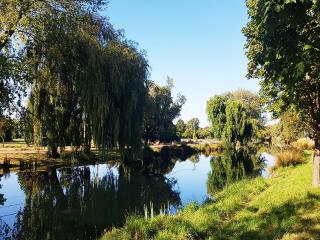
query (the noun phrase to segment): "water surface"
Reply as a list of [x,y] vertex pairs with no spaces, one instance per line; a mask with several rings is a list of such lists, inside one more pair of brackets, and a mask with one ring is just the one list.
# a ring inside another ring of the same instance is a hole
[[221,189],[227,184],[240,179],[250,174],[261,173],[261,168],[257,167],[258,161],[245,152],[235,152],[226,151],[220,156],[216,157],[200,155],[191,157],[184,161],[177,159],[172,159],[162,167],[163,161],[159,161],[159,170],[156,175],[151,173],[143,174],[126,165],[114,163],[101,164],[63,168],[50,168],[40,171],[31,170],[8,173],[0,177],[2,200],[0,194],[0,239],[40,239],[97,239],[105,229],[107,230],[115,226],[122,226],[128,214],[144,214],[146,208],[150,214],[150,207],[157,214],[164,211],[173,214],[184,205],[194,201],[201,203],[214,195],[216,191]]

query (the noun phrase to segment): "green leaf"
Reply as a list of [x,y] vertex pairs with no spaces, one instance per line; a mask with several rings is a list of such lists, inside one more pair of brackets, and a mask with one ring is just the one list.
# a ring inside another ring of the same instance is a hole
[[304,44],[303,50],[306,51],[307,51],[313,48],[313,46],[308,44],[306,44],[305,46]]
[[301,61],[301,63],[300,61],[297,65],[296,63],[296,68],[298,72],[298,74],[303,74],[305,69],[305,65],[304,62]]
[[278,13],[281,11],[282,7],[281,5],[277,4],[275,7],[275,11]]

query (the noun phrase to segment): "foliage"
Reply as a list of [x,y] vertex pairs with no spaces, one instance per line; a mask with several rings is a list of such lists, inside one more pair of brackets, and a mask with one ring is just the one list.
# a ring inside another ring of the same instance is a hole
[[13,141],[14,129],[14,121],[12,119],[8,118],[3,118],[1,119],[0,120],[0,137],[3,142]]
[[[100,150],[108,148],[118,147],[122,153],[125,148],[134,152],[140,151],[143,122],[144,103],[147,90],[148,64],[143,52],[139,51],[136,44],[126,40],[121,32],[114,30],[110,23],[99,15],[99,11],[106,5],[105,1],[89,0],[72,1],[58,0],[47,0],[43,1],[5,1],[1,10],[1,21],[3,27],[0,33],[0,50],[5,53],[3,63],[6,64],[8,59],[16,59],[17,68],[8,68],[8,79],[12,79],[14,86],[26,85],[31,87],[31,91],[28,108],[23,117],[32,120],[33,125],[28,138],[38,143],[45,137],[48,148],[49,155],[56,157],[58,146],[62,151],[66,144],[89,149],[92,139]],[[16,74],[11,73],[13,69],[17,69]],[[13,47],[15,42],[19,47]]]
[[319,101],[320,67],[319,50],[320,42],[318,37],[320,33],[320,1],[307,0],[273,1],[247,0],[248,13],[250,20],[247,25],[243,30],[243,32],[247,39],[246,48],[246,53],[249,60],[248,69],[248,77],[261,79],[261,95],[264,101],[275,114],[284,112],[292,106],[308,121],[310,127],[313,128],[316,138],[320,140],[320,108]]
[[228,100],[226,104],[226,122],[224,128],[223,135],[223,139],[227,140],[227,142],[232,143],[234,143],[238,141],[241,143],[245,143],[249,141],[253,135],[253,127],[250,120],[247,110],[244,105],[240,102],[233,100]]
[[212,136],[211,129],[208,127],[204,127],[206,128],[199,128],[196,133],[198,138],[201,139],[208,139],[212,138]]
[[[63,21],[73,24],[84,19],[79,18],[89,13],[92,14],[103,8],[107,3],[103,0],[71,0],[36,0],[32,1],[28,0],[17,0],[7,1],[1,1],[0,10],[0,91],[1,95],[0,100],[1,111],[0,115],[5,112],[8,114],[13,111],[17,111],[21,106],[22,97],[25,97],[27,87],[29,83],[33,81],[33,77],[26,74],[29,68],[34,68],[34,66],[28,62],[29,56],[28,51],[34,44],[42,41],[44,36],[38,36],[43,32],[50,32],[52,28],[46,28],[49,22],[54,23],[62,20],[59,16],[63,17]],[[60,36],[60,41],[64,41],[63,36]]]
[[221,138],[223,134],[224,126],[226,122],[226,116],[225,112],[226,108],[226,100],[224,96],[216,95],[207,102],[206,113],[207,111],[208,118],[211,124],[212,131],[215,138]]
[[239,90],[237,91],[215,96],[207,102],[207,110],[208,118],[211,123],[212,131],[215,138],[223,138],[223,139],[234,143],[238,141],[241,143],[246,143],[254,137],[257,137],[263,127],[264,121],[261,114],[262,112],[260,101],[258,96],[246,90]]
[[186,126],[185,122],[181,119],[179,119],[176,124],[176,130],[177,136],[181,138],[183,135],[183,134],[186,130]]
[[193,118],[187,122],[186,127],[187,131],[189,129],[193,131],[197,131],[200,127],[199,128],[200,122],[198,118]]
[[191,119],[187,122],[185,131],[182,136],[185,138],[190,138],[194,139],[197,138],[197,131],[199,130],[200,126],[199,127],[200,123],[200,120],[197,118],[193,118]]
[[167,85],[163,86],[159,86],[153,82],[149,82],[149,94],[145,108],[144,137],[145,141],[153,141],[168,142],[177,139],[176,130],[173,120],[177,118],[180,114],[182,107],[186,101],[186,98],[182,95],[179,94],[177,99],[174,101],[172,96],[173,80],[168,77],[167,81]]
[[279,119],[279,123],[273,124],[275,125],[268,126],[265,132],[265,135],[271,136],[272,138],[273,143],[290,143],[299,139],[300,138],[308,137],[312,137],[313,133],[313,131],[308,124],[302,117],[302,116],[292,109],[280,114]]
[[211,126],[214,137],[220,139],[223,137],[226,123],[227,120],[226,113],[227,104],[228,100],[233,100],[242,103],[246,109],[247,114],[250,119],[255,119],[259,121],[258,125],[253,126],[258,128],[254,130],[257,130],[258,132],[263,124],[264,120],[261,115],[262,114],[262,110],[260,98],[255,94],[247,90],[241,89],[233,92],[228,92],[220,95],[216,95],[207,101],[207,105],[206,110]]
[[259,135],[264,123],[264,120],[261,114],[262,112],[260,101],[258,96],[246,90],[238,90],[238,91],[215,96],[207,102],[207,112],[209,120],[211,123],[212,132],[215,138],[219,138],[231,143],[241,142],[242,143],[246,143]]

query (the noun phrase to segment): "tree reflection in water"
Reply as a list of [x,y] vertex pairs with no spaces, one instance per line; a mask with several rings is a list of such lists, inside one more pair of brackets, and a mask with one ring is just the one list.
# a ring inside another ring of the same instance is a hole
[[224,147],[222,154],[216,157],[212,157],[211,162],[211,171],[208,176],[207,187],[209,194],[213,196],[218,191],[222,189],[229,184],[247,177],[260,175],[262,170],[264,166],[264,160],[257,154],[257,150],[253,148],[247,147],[241,147],[240,149],[236,149],[230,146],[231,144],[227,147]]
[[105,229],[109,229],[113,226],[117,226],[122,225],[126,217],[130,213],[143,213],[144,205],[153,202],[153,207],[155,212],[159,212],[161,208],[169,203],[174,207],[181,206],[181,201],[178,192],[174,190],[175,181],[167,178],[162,175],[152,176],[143,175],[123,165],[120,165],[118,172],[110,171],[102,177],[94,176],[89,167],[84,167],[66,168],[60,169],[52,168],[47,171],[37,172],[22,172],[18,173],[19,183],[25,194],[25,206],[16,216],[15,223],[12,230],[6,235],[12,239],[97,239]]
[[[0,220],[0,239],[6,239],[7,234],[10,232],[10,228],[9,227],[2,219],[1,217]],[[0,209],[2,205],[3,206],[6,200],[4,197],[4,196],[5,195],[0,193]],[[0,191],[2,187],[1,182],[0,182]],[[1,179],[2,175],[0,173],[0,181],[1,181]]]

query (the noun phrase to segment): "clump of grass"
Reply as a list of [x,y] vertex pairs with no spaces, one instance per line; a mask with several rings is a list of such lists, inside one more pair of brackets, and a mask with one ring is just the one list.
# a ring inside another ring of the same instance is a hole
[[305,159],[302,151],[294,148],[290,148],[292,149],[285,150],[281,152],[276,155],[275,166],[276,168],[283,167],[294,166],[298,164],[301,164],[305,162]]
[[315,145],[314,141],[308,138],[302,138],[290,144],[295,148],[301,150],[310,150],[314,149]]

